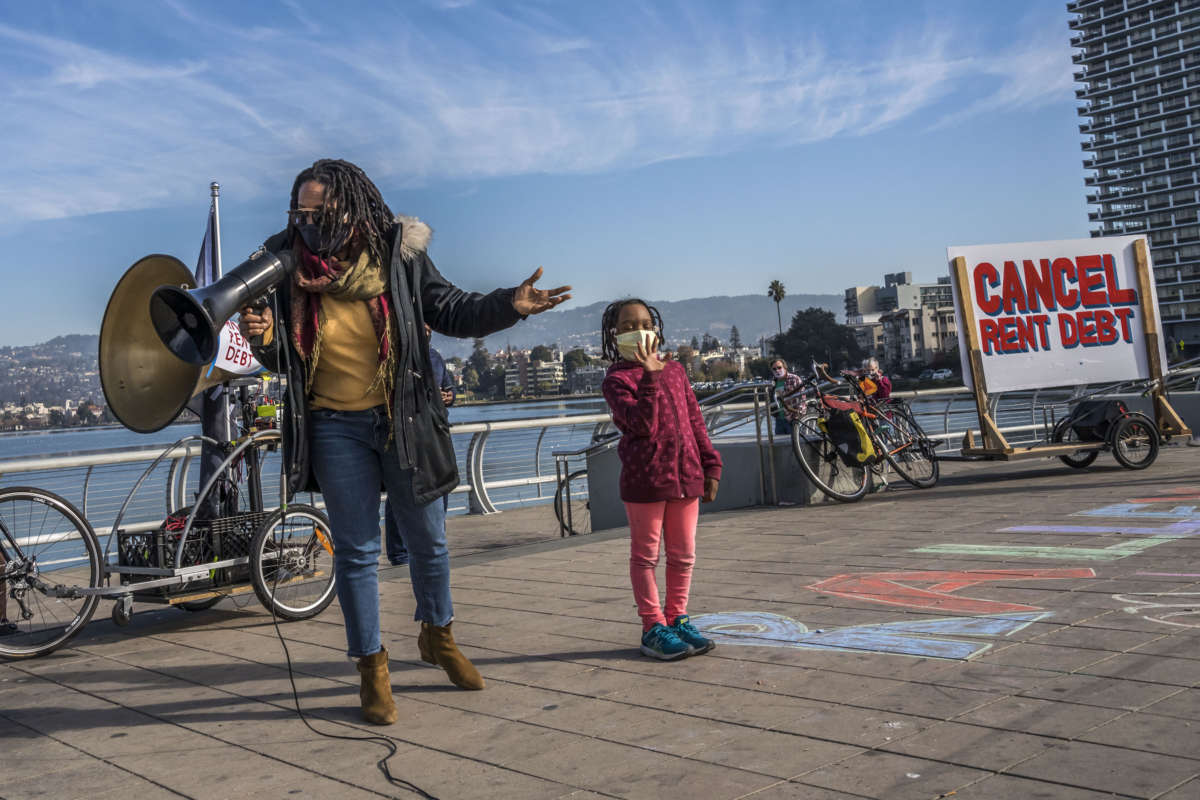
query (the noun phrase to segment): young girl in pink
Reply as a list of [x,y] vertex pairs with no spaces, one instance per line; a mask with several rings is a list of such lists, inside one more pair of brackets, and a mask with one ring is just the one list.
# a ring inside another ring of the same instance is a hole
[[[715,500],[723,462],[711,443],[687,374],[679,363],[658,358],[663,329],[660,312],[637,298],[610,303],[602,318],[603,353],[612,363],[601,386],[616,425],[623,435],[617,447],[622,464],[620,488],[631,530],[630,577],[643,629],[641,653],[668,661],[709,651],[716,645],[691,624],[687,612],[699,503]],[[661,541],[666,549],[666,606],[661,608],[655,576]]]

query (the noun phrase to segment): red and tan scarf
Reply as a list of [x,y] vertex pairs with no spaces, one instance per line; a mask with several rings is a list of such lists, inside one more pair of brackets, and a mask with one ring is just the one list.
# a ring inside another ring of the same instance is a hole
[[301,239],[297,237],[295,247],[297,262],[291,299],[291,335],[297,351],[305,361],[308,369],[306,393],[310,391],[320,354],[324,329],[324,315],[322,311],[322,296],[327,294],[342,300],[366,300],[378,341],[379,368],[368,392],[382,385],[389,400],[389,414],[396,364],[396,325],[390,299],[387,267],[373,260],[365,247],[354,264],[349,265],[332,258],[324,259],[310,252]]

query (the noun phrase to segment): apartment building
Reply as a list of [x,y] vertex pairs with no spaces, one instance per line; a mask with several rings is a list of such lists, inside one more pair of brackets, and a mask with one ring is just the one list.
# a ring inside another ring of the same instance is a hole
[[1200,131],[1200,0],[1080,0],[1068,3],[1074,62],[1081,68],[1073,76],[1081,86],[1075,96],[1084,102],[1077,111],[1084,120],[1078,130],[1089,137],[1083,143],[1087,202],[1096,208],[1087,215],[1094,224],[1091,236],[1146,234],[1149,239],[1162,321],[1168,338],[1200,346],[1200,236],[1198,182]]

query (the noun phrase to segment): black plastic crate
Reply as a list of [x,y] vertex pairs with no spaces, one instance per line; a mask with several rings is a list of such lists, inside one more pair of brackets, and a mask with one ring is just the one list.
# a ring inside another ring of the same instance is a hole
[[[173,569],[177,567],[197,566],[216,561],[249,556],[254,535],[270,512],[245,512],[238,514],[195,522],[186,542],[181,563],[176,565],[174,556],[183,530],[160,530],[139,533],[117,532],[118,566],[125,566]],[[246,564],[212,570],[209,579],[189,582],[183,586],[159,587],[136,593],[146,599],[159,599],[176,594],[191,594],[207,589],[247,582],[250,572]],[[126,585],[154,579],[160,576],[121,574],[121,584]],[[188,516],[186,509],[163,521],[164,527],[173,520],[177,525]]]
[[216,554],[221,560],[249,556],[253,539],[258,530],[271,512],[245,512],[234,515],[217,518],[206,522],[211,532]]
[[[175,564],[175,555],[182,532],[161,530],[133,533],[117,531],[118,550],[118,565],[124,566],[173,569],[177,566],[192,566],[213,561],[216,553],[210,531],[197,524],[189,535],[180,565]],[[129,576],[139,580],[146,580],[151,576]]]

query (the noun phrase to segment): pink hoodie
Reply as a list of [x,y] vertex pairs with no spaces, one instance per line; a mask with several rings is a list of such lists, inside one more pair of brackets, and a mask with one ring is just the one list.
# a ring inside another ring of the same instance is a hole
[[667,360],[662,371],[648,372],[635,362],[617,361],[609,367],[602,389],[616,425],[623,435],[617,447],[622,465],[620,480],[621,500],[628,502],[648,502],[703,496],[705,478],[721,479],[722,459],[711,443],[699,407],[684,368],[677,362]]

